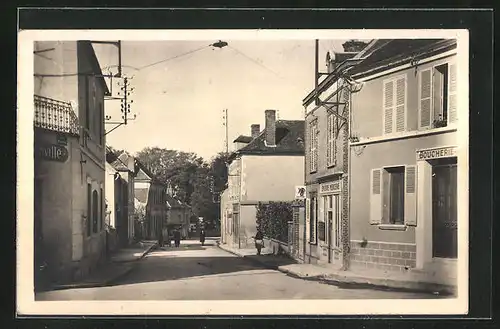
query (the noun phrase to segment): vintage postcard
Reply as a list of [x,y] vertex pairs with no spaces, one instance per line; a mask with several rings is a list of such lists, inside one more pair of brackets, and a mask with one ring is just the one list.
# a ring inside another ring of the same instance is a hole
[[17,304],[18,315],[373,315],[466,314],[468,310],[468,117],[468,31],[462,30],[24,30],[19,33],[18,87]]

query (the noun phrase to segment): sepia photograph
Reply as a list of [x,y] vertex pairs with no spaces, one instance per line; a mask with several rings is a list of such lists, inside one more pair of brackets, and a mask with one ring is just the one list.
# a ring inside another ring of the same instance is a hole
[[134,30],[42,31],[28,30],[19,32],[18,185],[17,251],[18,255],[18,308],[34,314],[263,314],[465,314],[468,307],[468,35],[466,30],[267,30],[142,31]]

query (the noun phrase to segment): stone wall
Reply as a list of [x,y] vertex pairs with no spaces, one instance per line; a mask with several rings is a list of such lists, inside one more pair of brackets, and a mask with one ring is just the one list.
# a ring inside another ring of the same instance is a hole
[[404,272],[416,266],[416,244],[404,244],[376,242],[351,241],[350,263],[352,268],[359,268],[376,269],[388,271],[397,271]]

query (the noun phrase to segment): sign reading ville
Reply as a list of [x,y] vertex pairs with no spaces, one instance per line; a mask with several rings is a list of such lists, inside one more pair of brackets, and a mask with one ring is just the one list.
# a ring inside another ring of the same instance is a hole
[[417,151],[417,160],[427,160],[446,157],[451,157],[455,156],[456,152],[456,148],[454,147],[445,147],[443,148],[439,148],[427,150],[423,150]]
[[64,147],[59,145],[55,145],[53,144],[51,145],[44,145],[39,147],[38,149],[38,153],[40,157],[47,160],[60,162],[64,162],[68,159],[69,155],[68,150]]

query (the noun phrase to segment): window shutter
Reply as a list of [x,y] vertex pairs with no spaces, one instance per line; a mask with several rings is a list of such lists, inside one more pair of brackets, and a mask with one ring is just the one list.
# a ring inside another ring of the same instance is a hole
[[331,119],[332,123],[331,122],[332,130],[332,165],[336,165],[337,161],[337,151],[336,147],[337,129],[336,130],[337,123],[337,119],[333,114]]
[[382,223],[388,223],[390,222],[389,217],[390,219],[390,206],[389,202],[390,190],[390,175],[388,171],[383,169],[381,171],[381,181],[382,191],[381,189],[382,197],[382,217],[381,219]]
[[305,229],[306,233],[306,241],[309,242],[310,242],[310,200],[308,197],[306,200],[306,225]]
[[431,112],[431,79],[432,81],[431,68],[420,72],[419,104],[420,111],[419,112],[419,128],[429,128],[432,122],[431,117],[432,113]]
[[405,76],[396,80],[396,131],[401,132],[405,131],[406,125],[405,119],[406,97],[406,81]]
[[406,166],[405,173],[405,210],[405,224],[409,226],[417,226],[417,195],[416,191],[417,177],[417,166],[413,165],[408,165],[410,166]]
[[314,244],[318,243],[317,242],[317,233],[318,213],[318,200],[316,196],[314,199],[314,202],[312,203],[314,216],[314,220],[312,220],[312,216],[311,215],[311,219],[312,231],[311,242]]
[[371,187],[370,192],[371,190],[370,197],[370,216],[369,221],[372,225],[381,223],[381,213],[382,215],[381,208],[381,169],[372,169],[371,172],[370,179]]
[[449,65],[449,73],[448,96],[448,109],[449,123],[453,123],[457,121],[457,65],[453,63]]
[[329,166],[333,163],[332,144],[332,118],[333,114],[329,113],[327,117],[327,166]]
[[384,133],[389,134],[393,132],[393,128],[394,96],[394,92],[393,81],[384,82]]

